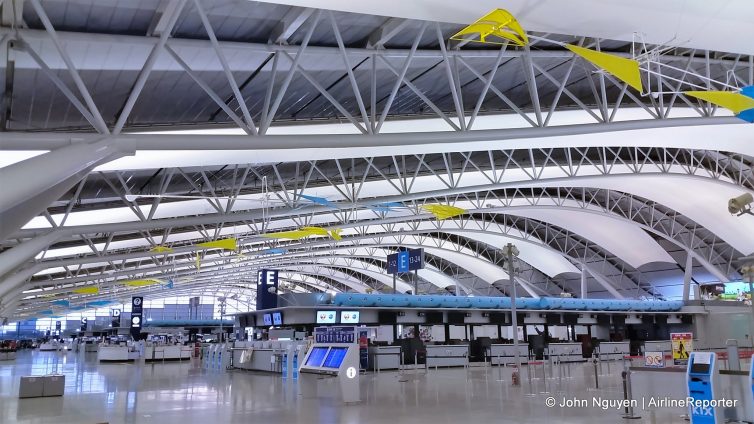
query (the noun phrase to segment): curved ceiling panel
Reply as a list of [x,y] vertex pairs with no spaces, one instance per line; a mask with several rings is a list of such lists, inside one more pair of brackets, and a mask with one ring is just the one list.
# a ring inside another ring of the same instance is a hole
[[[742,253],[746,255],[754,253],[754,220],[749,216],[738,217],[730,215],[727,210],[728,200],[745,192],[746,188],[686,177],[644,176],[638,181],[634,176],[617,176],[603,177],[588,177],[578,182],[578,186],[585,186],[623,191],[649,199],[679,212],[708,229]],[[566,182],[560,182],[556,186],[572,186]]]
[[442,229],[442,231],[450,234],[454,234],[484,243],[495,248],[500,249],[508,243],[513,243],[520,252],[519,257],[524,261],[543,273],[551,277],[564,273],[582,273],[579,269],[561,255],[534,243],[526,242],[494,233],[475,231]]
[[621,222],[606,216],[595,214],[590,214],[584,211],[545,209],[533,207],[516,207],[510,210],[510,214],[517,215],[552,223],[582,236],[622,259],[635,268],[653,262],[660,262],[675,263],[675,261],[656,241],[640,228],[627,222]]

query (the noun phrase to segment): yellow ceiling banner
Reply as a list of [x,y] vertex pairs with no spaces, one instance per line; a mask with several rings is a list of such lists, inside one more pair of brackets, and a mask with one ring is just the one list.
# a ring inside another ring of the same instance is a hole
[[569,44],[564,46],[572,52],[588,61],[597,67],[613,75],[619,79],[640,92],[644,91],[641,78],[639,64],[636,60],[625,58],[611,54],[597,51]]
[[307,226],[297,230],[278,232],[274,233],[262,234],[262,237],[278,239],[287,239],[298,240],[307,237],[316,235],[328,237],[331,237],[336,240],[341,240],[342,238],[340,235],[341,229],[327,230],[326,228],[314,226]]
[[73,293],[80,294],[98,294],[100,291],[98,287],[94,286],[89,286],[91,287],[84,287],[73,290]]
[[172,253],[174,250],[172,248],[158,245],[149,250],[149,252],[156,253]]
[[143,279],[141,280],[130,280],[125,282],[124,284],[129,287],[140,287],[153,285],[157,284],[161,284],[161,281],[156,279]]
[[739,93],[726,91],[685,91],[684,94],[690,96],[706,101],[725,108],[731,110],[734,114],[738,114],[743,111],[754,108],[754,98],[749,97]]
[[437,219],[442,220],[465,214],[467,210],[457,207],[449,205],[433,204],[426,204],[421,206],[421,208],[434,215]]
[[495,9],[450,37],[450,39],[460,41],[469,41],[490,44],[502,44],[509,42],[522,47],[528,44],[529,40],[524,30],[514,16],[506,10],[502,9]]
[[219,240],[199,243],[194,246],[208,249],[212,249],[237,250],[237,238],[230,238],[226,239]]

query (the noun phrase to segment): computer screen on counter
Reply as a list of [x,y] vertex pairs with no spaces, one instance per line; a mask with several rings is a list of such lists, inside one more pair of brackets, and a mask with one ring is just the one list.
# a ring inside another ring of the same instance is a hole
[[343,324],[358,324],[359,322],[359,311],[341,311],[341,316],[340,323]]
[[346,347],[331,347],[326,357],[324,362],[323,367],[336,369],[340,367],[346,355],[348,348]]
[[272,319],[272,315],[270,314],[263,314],[263,322],[265,326],[272,326],[273,324]]
[[307,366],[317,367],[321,367],[328,349],[328,347],[313,347],[311,352],[305,364]]
[[336,323],[336,311],[317,311],[316,324],[332,324]]
[[272,319],[273,325],[283,325],[283,321],[282,312],[273,312],[272,315]]

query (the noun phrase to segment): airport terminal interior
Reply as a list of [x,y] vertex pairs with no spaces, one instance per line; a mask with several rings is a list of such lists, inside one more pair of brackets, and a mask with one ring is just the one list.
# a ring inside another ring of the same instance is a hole
[[367,423],[623,423],[695,424],[754,423],[754,5],[751,1],[412,0],[0,0],[0,423],[57,424],[148,423]]

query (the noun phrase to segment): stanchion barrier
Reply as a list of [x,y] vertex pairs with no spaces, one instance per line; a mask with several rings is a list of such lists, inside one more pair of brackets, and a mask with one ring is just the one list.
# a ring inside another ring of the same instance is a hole
[[623,388],[625,405],[623,419],[639,419],[642,418],[634,413],[634,408],[631,402],[632,398],[632,395],[630,379],[630,366],[624,362],[624,369],[622,372]]
[[532,397],[536,396],[534,393],[533,389],[532,380],[532,366],[536,364],[527,360],[527,377],[528,379],[529,393],[525,395],[528,397]]
[[502,369],[501,367],[502,363],[501,362],[499,352],[497,357],[498,359],[498,380],[496,381],[503,381]]
[[542,377],[543,385],[543,391],[539,392],[542,394],[549,394],[550,392],[548,391],[547,384],[548,377],[547,375],[546,366],[544,360],[540,363],[542,364],[542,368],[543,378]]
[[597,366],[598,359],[595,357],[593,360],[594,365],[595,385],[595,389],[599,389],[599,383],[598,364]]
[[558,366],[558,392],[562,392],[563,390],[563,363],[561,360],[560,355],[557,356],[556,362]]

